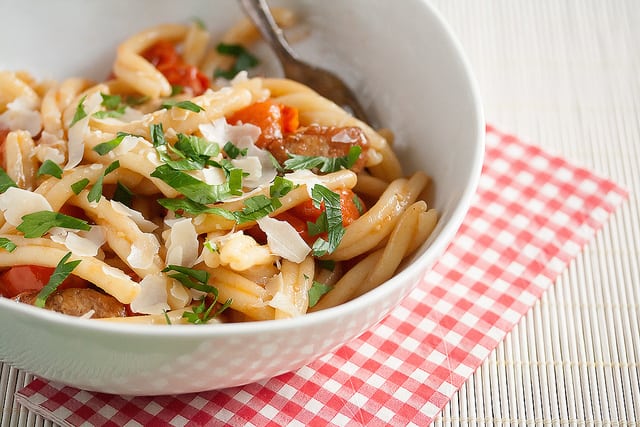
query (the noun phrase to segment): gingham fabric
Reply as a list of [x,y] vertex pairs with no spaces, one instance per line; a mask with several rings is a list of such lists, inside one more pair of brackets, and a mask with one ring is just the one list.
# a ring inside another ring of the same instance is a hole
[[189,395],[126,398],[82,391],[36,379],[16,394],[20,404],[62,425],[233,425],[409,425],[424,426],[429,424],[448,400],[544,292],[619,204],[625,200],[626,192],[614,183],[488,126],[485,164],[475,200],[455,239],[439,261],[409,296],[378,325],[338,350],[297,371],[246,386]]

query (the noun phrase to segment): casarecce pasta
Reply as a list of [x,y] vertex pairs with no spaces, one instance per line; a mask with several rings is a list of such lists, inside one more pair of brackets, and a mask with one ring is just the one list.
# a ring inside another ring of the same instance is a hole
[[[388,280],[434,229],[438,214],[422,200],[430,178],[422,171],[406,176],[392,146],[393,135],[388,129],[377,131],[304,85],[282,78],[251,77],[241,68],[257,62],[246,48],[258,35],[246,21],[233,28],[212,48],[212,37],[200,22],[185,24],[165,24],[137,33],[118,46],[111,76],[100,83],[76,76],[59,82],[40,82],[24,72],[0,71],[0,292],[3,296],[69,314],[112,321],[157,324],[231,322],[289,318],[341,304],[359,296]],[[279,10],[275,15],[283,26],[296,22],[289,10]]]

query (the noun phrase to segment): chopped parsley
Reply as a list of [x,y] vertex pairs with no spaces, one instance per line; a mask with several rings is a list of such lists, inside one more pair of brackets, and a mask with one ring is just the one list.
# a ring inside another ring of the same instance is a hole
[[75,260],[70,262],[66,262],[70,257],[73,254],[69,251],[59,262],[46,285],[41,289],[36,298],[34,305],[38,307],[44,308],[47,299],[70,274],[80,264],[81,260]]
[[188,213],[193,215],[197,215],[207,213],[214,213],[216,208],[212,208],[200,203],[195,202],[189,199],[183,198],[167,199],[169,198],[161,198],[157,200],[160,205],[167,209],[171,211],[177,212]]
[[333,289],[333,286],[324,284],[313,280],[313,283],[311,287],[308,291],[308,295],[309,301],[308,305],[310,309],[315,306],[319,301],[322,296],[326,294]]
[[53,161],[48,159],[42,164],[37,173],[38,176],[47,175],[53,176],[59,179],[63,178],[62,177],[63,171],[61,167]]
[[318,209],[323,203],[325,208],[315,224],[308,222],[307,224],[311,235],[316,235],[326,231],[327,235],[327,241],[320,237],[315,241],[312,248],[314,256],[322,256],[328,253],[332,253],[338,246],[345,232],[342,221],[342,214],[340,202],[340,195],[319,184],[315,184],[312,190],[312,197],[313,205]]
[[116,160],[109,165],[105,170],[103,174],[97,179],[92,188],[89,192],[86,199],[90,202],[98,202],[102,196],[103,184],[104,177],[115,170],[121,166],[118,160]]
[[9,176],[4,169],[0,167],[0,194],[4,193],[8,188],[14,187],[18,187],[16,183]]
[[184,311],[182,317],[192,324],[205,324],[219,315],[231,305],[233,299],[229,298],[217,311],[211,313],[217,302],[217,297],[207,306],[205,298],[202,298],[199,305],[192,308],[192,311]]
[[45,234],[52,228],[57,227],[87,231],[91,228],[87,222],[83,220],[57,212],[49,211],[40,211],[22,216],[22,223],[15,228],[23,233],[26,238],[36,238],[41,237]]
[[181,282],[186,287],[217,296],[218,292],[216,288],[207,284],[210,276],[208,272],[204,271],[176,265],[169,265],[161,272],[173,272],[167,275]]
[[114,192],[113,199],[115,201],[122,203],[127,207],[131,207],[132,203],[133,195],[134,195],[132,191],[119,181],[116,183],[116,188]]
[[335,172],[344,169],[350,169],[356,162],[361,154],[362,148],[358,145],[353,145],[346,156],[336,157],[312,156],[308,156],[293,154],[289,153],[289,158],[284,163],[284,168],[288,170],[312,169],[317,168],[320,172],[325,173]]
[[126,105],[122,103],[122,97],[119,95],[113,95],[101,93],[102,100],[101,105],[107,109],[105,110],[96,112],[92,115],[99,119],[110,118],[108,117],[115,118],[121,117],[124,114],[126,109]]
[[223,217],[234,221],[239,224],[247,222],[254,221],[269,215],[269,214],[282,206],[281,202],[276,198],[270,198],[264,195],[255,195],[244,200],[244,208],[239,211],[230,211],[220,208],[211,208],[212,213],[218,214]]
[[126,136],[137,136],[128,133],[122,132],[118,132],[115,138],[111,140],[98,144],[93,147],[93,151],[101,155],[104,155],[111,151],[120,145],[120,144]]
[[150,134],[152,142],[161,160],[175,170],[199,170],[208,165],[212,165],[217,166],[217,163],[211,160],[211,157],[218,155],[220,151],[217,144],[213,144],[203,138],[192,135],[178,134],[176,143],[172,146],[166,142],[162,124],[152,124],[150,127]]
[[219,43],[216,48],[217,52],[223,55],[233,56],[237,59],[231,69],[225,70],[218,68],[214,71],[214,78],[221,77],[231,81],[240,71],[247,70],[256,66],[259,64],[258,59],[253,55],[243,46],[239,44],[233,44]]
[[86,98],[85,94],[80,100],[76,108],[76,110],[71,122],[68,127],[71,127],[79,121],[87,117],[87,113],[84,109],[84,105],[83,104]]
[[184,101],[166,100],[161,104],[161,109],[165,109],[178,108],[198,113],[206,110],[189,100]]
[[223,149],[227,156],[228,157],[232,159],[235,159],[240,156],[246,156],[248,151],[247,147],[246,149],[241,149],[232,143],[233,142],[228,141],[224,146]]
[[9,252],[13,252],[17,247],[10,239],[4,237],[0,237],[0,248],[1,248]]
[[70,185],[73,192],[77,195],[90,183],[89,179],[85,178],[84,178],[80,180]]
[[192,201],[202,204],[212,204],[226,199],[231,196],[242,195],[242,169],[231,169],[227,182],[216,185],[210,185],[184,172],[173,169],[169,164],[164,164],[157,167],[150,176],[160,179]]

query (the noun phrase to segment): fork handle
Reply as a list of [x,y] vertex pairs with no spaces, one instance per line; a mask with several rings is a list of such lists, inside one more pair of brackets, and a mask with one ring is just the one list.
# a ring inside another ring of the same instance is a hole
[[239,0],[239,2],[251,20],[258,29],[262,36],[272,48],[282,63],[298,60],[293,52],[285,38],[282,29],[279,27],[270,11],[269,7],[265,0]]

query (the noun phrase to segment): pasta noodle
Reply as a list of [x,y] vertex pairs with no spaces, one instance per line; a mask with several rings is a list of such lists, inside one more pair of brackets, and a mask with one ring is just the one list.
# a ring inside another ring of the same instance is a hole
[[[25,72],[0,71],[0,292],[2,296],[65,312],[51,305],[48,298],[53,292],[91,317],[117,322],[156,324],[212,323],[285,319],[342,304],[365,293],[392,277],[435,228],[438,214],[421,199],[430,181],[424,171],[406,175],[392,148],[393,133],[387,129],[377,131],[301,83],[281,78],[250,77],[239,65],[256,62],[247,48],[259,38],[256,29],[244,20],[223,35],[219,44],[213,47],[211,34],[199,23],[159,25],[131,36],[118,47],[111,77],[102,83],[74,77],[58,82],[39,82]],[[127,316],[115,318],[102,314],[91,292],[102,293]],[[276,18],[285,28],[297,22],[290,10],[275,10]],[[72,297],[64,292],[68,287],[87,289]]]

